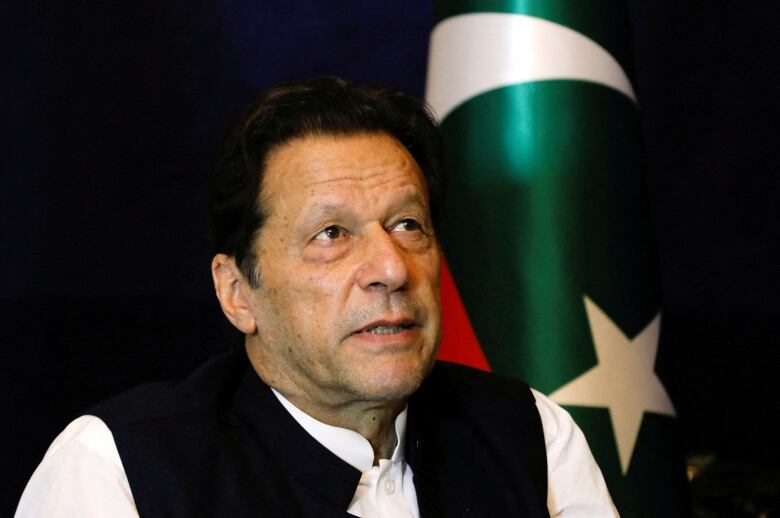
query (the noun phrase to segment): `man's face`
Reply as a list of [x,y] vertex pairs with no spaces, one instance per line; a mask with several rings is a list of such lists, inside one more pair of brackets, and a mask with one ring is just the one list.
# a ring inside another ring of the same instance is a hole
[[418,164],[400,143],[386,134],[359,134],[344,136],[311,136],[293,140],[272,151],[266,161],[260,201],[268,216],[254,245],[260,272],[260,287],[253,291],[250,307],[258,327],[258,336],[249,338],[250,347],[260,347],[261,373],[267,382],[330,405],[356,401],[388,401],[402,398],[415,391],[432,365],[440,334],[439,274],[440,254],[430,218],[428,195]]

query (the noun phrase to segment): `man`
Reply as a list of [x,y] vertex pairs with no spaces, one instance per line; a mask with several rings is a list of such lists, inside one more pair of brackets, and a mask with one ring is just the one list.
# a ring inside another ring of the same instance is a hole
[[388,89],[354,86],[333,77],[280,85],[267,91],[225,139],[211,187],[211,226],[217,252],[211,266],[216,293],[227,319],[246,336],[245,349],[211,361],[182,383],[144,386],[95,407],[74,422],[54,441],[23,495],[17,516],[338,516],[391,517],[462,516],[604,516],[617,515],[581,433],[562,409],[523,384],[454,365],[434,365],[440,330],[438,283],[441,254],[434,223],[440,174],[438,129],[422,105],[408,96]]

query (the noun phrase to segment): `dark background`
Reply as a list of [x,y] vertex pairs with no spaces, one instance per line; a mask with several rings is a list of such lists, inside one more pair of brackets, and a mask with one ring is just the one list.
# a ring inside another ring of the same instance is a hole
[[[3,129],[0,177],[0,287],[0,375],[3,419],[0,449],[0,516],[11,515],[22,489],[52,439],[82,407],[142,381],[181,376],[237,339],[219,312],[210,284],[210,252],[205,232],[205,177],[213,162],[214,143],[258,91],[278,81],[333,73],[353,80],[389,83],[422,97],[432,13],[426,2],[261,2],[169,1],[101,2],[40,0],[0,6],[2,72],[0,103]],[[777,68],[780,56],[776,10],[743,2],[649,2],[629,1],[634,49],[634,82],[640,102],[656,231],[662,263],[664,302],[663,327],[657,368],[678,410],[685,449],[693,459],[714,459],[722,476],[754,480],[776,497],[778,474],[777,362],[773,353],[778,343],[780,261],[777,256],[780,149]]]

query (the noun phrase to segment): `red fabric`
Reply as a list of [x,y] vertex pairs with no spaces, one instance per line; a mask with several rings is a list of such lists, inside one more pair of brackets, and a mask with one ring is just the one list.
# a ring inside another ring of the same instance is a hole
[[439,359],[462,364],[486,371],[491,370],[487,360],[475,334],[445,259],[442,264],[440,289],[442,309],[442,339],[438,355]]

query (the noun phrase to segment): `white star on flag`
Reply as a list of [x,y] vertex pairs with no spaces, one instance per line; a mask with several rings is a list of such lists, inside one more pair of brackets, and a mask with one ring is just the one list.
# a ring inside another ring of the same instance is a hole
[[660,330],[660,311],[642,331],[631,340],[618,327],[589,297],[583,296],[584,302],[594,344],[598,364],[551,394],[550,398],[560,404],[576,406],[608,408],[616,440],[617,449],[623,475],[627,472],[645,412],[676,416],[675,411],[666,391],[654,370]]

